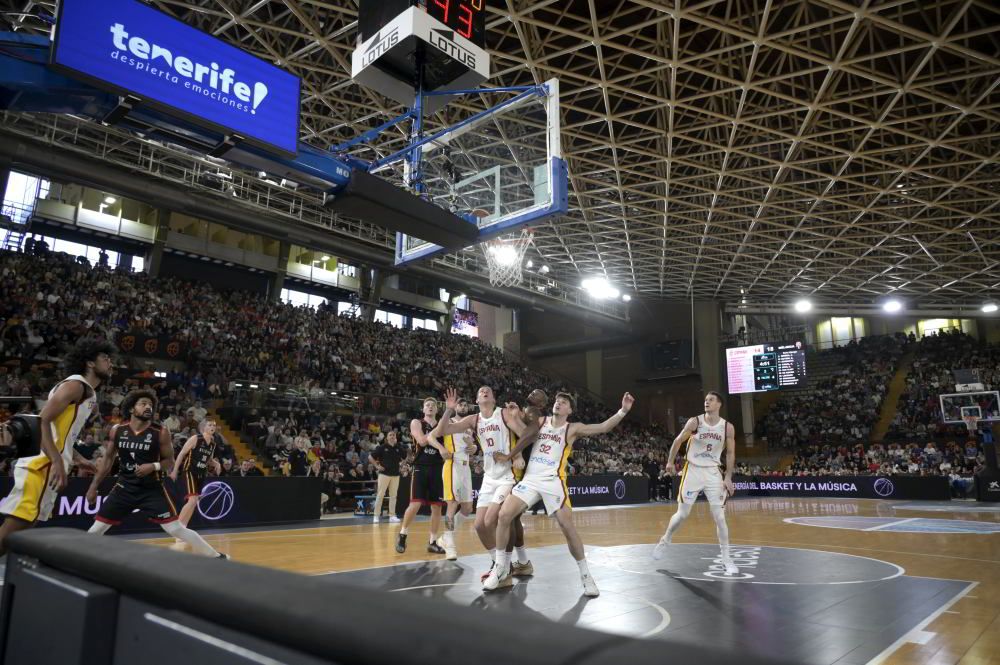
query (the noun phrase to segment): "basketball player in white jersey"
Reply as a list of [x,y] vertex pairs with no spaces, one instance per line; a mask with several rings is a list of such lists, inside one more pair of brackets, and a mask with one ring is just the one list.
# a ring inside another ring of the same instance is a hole
[[[719,412],[723,404],[721,394],[709,390],[704,399],[705,414],[689,419],[681,433],[676,437],[669,451],[666,472],[672,476],[675,472],[674,462],[680,447],[687,441],[686,460],[677,494],[678,510],[671,518],[666,532],[654,549],[653,558],[658,561],[664,557],[676,531],[689,515],[699,495],[704,493],[709,502],[711,514],[715,522],[721,550],[721,558],[727,575],[733,575],[740,572],[730,558],[728,528],[725,517],[724,502],[734,491],[732,476],[735,465],[735,431],[733,425],[720,417]],[[720,461],[723,448],[726,452],[726,469],[723,477]]]
[[66,485],[70,466],[74,463],[94,469],[93,465],[75,452],[74,445],[97,404],[97,389],[101,383],[110,380],[113,372],[112,356],[115,352],[115,347],[105,340],[83,339],[67,355],[67,365],[72,374],[52,388],[40,415],[40,454],[18,459],[14,467],[14,486],[10,493],[0,504],[0,511],[6,518],[0,529],[0,555],[5,554],[4,541],[8,534],[31,527],[36,521],[46,521],[50,518],[58,494]]
[[[444,434],[454,434],[472,428],[476,440],[483,452],[484,475],[477,502],[475,527],[482,543],[496,561],[498,543],[495,539],[497,521],[501,505],[508,497],[515,484],[513,464],[523,464],[523,460],[511,461],[512,433],[521,437],[532,437],[537,430],[537,426],[526,425],[520,418],[506,418],[503,409],[498,408],[493,391],[489,386],[482,386],[477,392],[478,413],[444,424]],[[457,408],[457,393],[450,388],[446,395],[446,416]],[[501,586],[512,586],[512,579],[506,579]],[[507,541],[506,537],[500,545],[505,548]]]
[[[568,459],[576,438],[609,433],[622,421],[634,404],[634,397],[628,393],[623,394],[621,409],[601,424],[568,423],[568,419],[575,409],[575,399],[567,393],[557,393],[551,415],[540,420],[540,427],[533,444],[524,477],[513,489],[510,497],[504,503],[500,512],[495,537],[497,542],[506,542],[513,520],[536,502],[542,501],[548,515],[555,517],[564,535],[571,554],[578,564],[585,596],[592,597],[599,596],[599,590],[589,570],[582,541],[574,525],[566,480]],[[509,553],[498,553],[493,569],[483,582],[483,589],[489,591],[505,585],[505,580],[510,580]],[[513,449],[512,454],[518,456],[522,447],[528,445],[526,440]]]
[[[451,459],[445,460],[442,471],[442,478],[444,490],[444,498],[447,503],[445,519],[445,531],[442,539],[447,560],[457,560],[457,555],[454,534],[458,515],[465,517],[471,515],[473,507],[472,501],[473,493],[472,477],[470,463],[470,455],[476,453],[477,447],[473,440],[471,429],[454,434],[443,435],[440,431],[442,425],[448,418],[442,416],[436,428],[428,435],[435,438],[443,438],[445,448],[452,454]],[[455,421],[468,415],[469,405],[467,399],[461,398],[457,402],[456,417],[449,419]]]

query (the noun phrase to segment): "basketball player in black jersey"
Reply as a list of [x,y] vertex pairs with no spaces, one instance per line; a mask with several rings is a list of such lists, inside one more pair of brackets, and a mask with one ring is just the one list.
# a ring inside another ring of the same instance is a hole
[[415,446],[410,492],[410,503],[404,515],[400,532],[397,538],[396,551],[403,554],[406,550],[406,543],[409,526],[423,505],[429,505],[431,512],[430,536],[427,552],[444,555],[445,551],[436,541],[440,532],[442,509],[445,505],[442,473],[444,460],[451,458],[451,454],[441,442],[428,434],[436,428],[438,404],[436,398],[428,397],[423,400],[423,418],[411,420],[410,430]]
[[205,419],[198,426],[199,434],[190,437],[178,454],[175,464],[169,475],[173,481],[177,481],[179,470],[183,469],[186,501],[179,514],[179,520],[183,526],[187,527],[194,513],[205,477],[210,466],[215,473],[219,473],[219,463],[214,459],[216,423],[210,419]]
[[105,453],[86,496],[88,505],[96,504],[99,486],[111,469],[117,456],[120,461],[119,475],[112,490],[103,502],[89,533],[101,535],[137,509],[170,535],[189,544],[195,552],[209,557],[229,558],[217,552],[195,532],[183,526],[178,520],[176,509],[163,484],[163,474],[170,471],[174,462],[172,445],[168,431],[152,421],[157,405],[156,395],[149,389],[131,391],[121,403],[122,412],[131,414],[129,422],[117,425],[112,429]]

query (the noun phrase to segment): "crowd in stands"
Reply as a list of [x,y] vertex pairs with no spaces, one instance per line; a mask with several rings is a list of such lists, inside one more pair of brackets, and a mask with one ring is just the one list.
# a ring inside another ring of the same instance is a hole
[[[210,401],[225,398],[231,381],[242,379],[295,386],[303,395],[319,396],[332,391],[415,397],[438,395],[451,385],[470,397],[479,385],[492,385],[500,401],[520,399],[538,385],[553,394],[564,385],[527,370],[496,349],[473,338],[423,330],[402,330],[337,314],[334,308],[297,307],[250,294],[215,290],[210,285],[89,265],[36,247],[34,255],[0,251],[0,279],[6,296],[0,303],[0,360],[0,395],[32,398],[24,407],[34,412],[61,374],[57,364],[66,346],[83,336],[115,337],[125,332],[167,337],[183,342],[190,354],[165,374],[120,368],[114,381],[100,389],[100,415],[83,433],[77,447],[86,458],[97,457],[112,425],[123,421],[119,406],[130,387],[152,386],[160,396],[159,417],[179,448],[209,414]],[[842,361],[836,373],[807,390],[784,398],[772,407],[760,426],[770,444],[799,449],[790,473],[968,473],[971,464],[965,444],[901,445],[860,447],[870,434],[900,357],[916,341],[899,335],[864,339],[830,351]],[[217,453],[222,474],[253,475],[270,466],[274,475],[321,476],[332,504],[369,488],[379,470],[370,453],[395,429],[403,446],[410,444],[409,413],[371,418],[310,408],[306,400],[302,406],[285,410],[249,409],[235,422],[257,457],[238,459],[232,446],[220,437]],[[1000,377],[1000,354],[961,334],[921,340],[908,389],[901,399],[897,430],[916,435],[935,417],[930,398],[951,380],[945,369],[963,363],[991,367],[984,379],[994,385]],[[586,475],[611,473],[651,478],[654,494],[665,485],[668,450],[674,433],[628,421],[613,433],[578,441],[568,471]],[[607,409],[581,394],[578,417],[592,421],[605,419]],[[772,469],[742,466],[741,471],[771,473]],[[0,407],[0,421],[11,416],[7,407]],[[9,473],[9,460],[0,462],[0,473]],[[482,471],[482,459],[473,459],[474,472]],[[404,462],[400,473],[409,476],[410,466]]]
[[958,496],[965,497],[972,487],[974,474],[983,468],[985,460],[982,448],[975,439],[968,439],[963,442],[951,441],[941,444],[929,441],[922,445],[917,443],[901,444],[896,443],[846,446],[816,445],[807,446],[796,451],[795,460],[784,475],[805,476],[819,475],[948,476]]
[[911,340],[901,333],[895,336],[869,337],[823,352],[840,360],[839,366],[832,376],[826,377],[804,390],[791,393],[774,403],[758,427],[758,434],[766,438],[770,447],[795,448],[812,442],[835,443],[867,440],[879,416],[882,403],[900,359]]
[[917,345],[914,359],[906,380],[906,386],[896,405],[896,414],[887,434],[890,439],[913,439],[922,440],[928,437],[943,437],[959,435],[966,429],[965,425],[950,425],[943,423],[939,395],[956,392],[953,369],[978,369],[980,381],[986,390],[997,390],[1000,386],[1000,345],[991,346],[957,330],[953,330],[935,335],[925,336]]

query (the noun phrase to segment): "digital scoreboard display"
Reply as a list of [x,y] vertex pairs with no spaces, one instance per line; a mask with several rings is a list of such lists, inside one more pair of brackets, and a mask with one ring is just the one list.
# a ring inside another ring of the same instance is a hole
[[763,392],[803,386],[806,380],[806,365],[804,344],[799,341],[783,344],[767,343],[726,349],[726,355],[729,394]]
[[461,36],[481,48],[485,48],[486,8],[486,0],[427,0],[427,12],[433,17],[442,22]]

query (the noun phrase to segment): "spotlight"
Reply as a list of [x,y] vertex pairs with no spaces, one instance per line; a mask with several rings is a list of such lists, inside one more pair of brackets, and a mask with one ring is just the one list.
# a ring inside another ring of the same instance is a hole
[[894,313],[898,312],[903,308],[902,304],[899,300],[893,299],[885,302],[882,306],[883,310],[889,313]]
[[801,313],[806,313],[812,310],[812,304],[809,300],[803,299],[796,302],[794,306],[795,311]]
[[104,200],[105,203],[109,205],[116,203],[117,199],[115,197],[111,196],[106,196]]
[[598,299],[617,298],[620,294],[619,290],[610,285],[605,278],[589,278],[582,281],[582,288],[588,292],[593,297]]
[[998,305],[993,302],[988,302],[982,306],[981,311],[984,313],[995,313],[998,309]]
[[632,296],[628,294],[624,294],[621,299],[625,302],[630,302],[632,298]]

